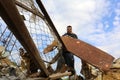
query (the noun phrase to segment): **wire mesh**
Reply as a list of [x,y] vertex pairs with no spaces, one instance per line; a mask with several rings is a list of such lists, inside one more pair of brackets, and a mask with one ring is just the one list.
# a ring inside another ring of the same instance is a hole
[[[0,57],[0,68],[1,66],[0,71],[1,71],[0,74],[0,78],[3,79],[5,78],[7,80],[7,79],[9,80],[11,79],[10,70],[12,69],[10,69],[8,70],[8,68],[13,67],[16,69],[16,67],[18,71],[15,72],[14,75],[15,78],[24,79],[22,78],[26,79],[26,75],[24,71],[21,70],[21,57],[19,51],[19,50],[22,46],[23,49],[23,47],[13,34],[8,28],[7,24],[5,23],[1,17],[0,18],[0,46],[6,47],[5,48],[5,54],[0,55],[6,57],[2,59]],[[44,54],[43,52],[44,48],[45,48],[50,44],[51,44],[54,39],[54,37],[51,32],[44,20],[44,19],[32,13],[24,8],[21,7],[17,5],[16,6],[21,16],[24,20],[24,22],[34,42],[39,51],[40,56],[42,57],[43,61],[46,61],[44,62],[46,65],[49,64],[45,62],[48,62],[54,58],[54,57],[58,52],[58,51],[56,48],[55,50],[48,53],[49,54]],[[35,12],[41,11],[38,8],[37,4],[32,0],[17,0],[21,3],[25,5],[31,9],[32,10],[37,11]],[[7,73],[2,72],[3,66],[6,70],[10,72]],[[56,66],[54,63],[53,66],[54,64],[53,69],[57,68],[56,67]]]

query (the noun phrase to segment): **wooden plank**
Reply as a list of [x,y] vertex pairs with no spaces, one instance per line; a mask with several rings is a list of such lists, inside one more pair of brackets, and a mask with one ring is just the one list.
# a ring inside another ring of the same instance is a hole
[[111,66],[114,59],[114,57],[103,51],[87,43],[77,39],[75,39],[71,37],[65,37],[67,36],[63,37],[62,38],[63,42],[65,45],[68,51],[72,52],[72,53],[80,58],[85,61],[94,66],[95,66],[101,70],[105,71],[110,69]]
[[1,46],[0,47],[0,56],[1,54],[5,49],[5,47]]
[[32,9],[28,7],[20,2],[16,0],[15,2],[16,4],[17,5],[21,7],[30,12],[38,16],[43,19],[44,19],[44,16],[42,15],[43,14],[38,11]]
[[47,78],[43,78],[37,77],[39,78],[28,78],[24,80],[50,80]]
[[64,72],[66,73],[56,73],[49,76],[49,78],[53,80],[56,79],[66,76],[69,76],[73,73],[69,72]]
[[27,52],[31,54],[33,59],[35,62],[34,62],[38,68],[42,69],[41,70],[45,75],[46,76],[50,75],[49,74],[49,73],[45,66],[44,61],[43,63],[41,56],[40,58],[39,52],[36,47],[36,46],[33,41],[23,21],[15,5],[15,4],[14,0],[0,0],[0,14],[2,18],[6,23],[9,27],[9,28],[13,33],[15,36],[26,50],[27,50]]

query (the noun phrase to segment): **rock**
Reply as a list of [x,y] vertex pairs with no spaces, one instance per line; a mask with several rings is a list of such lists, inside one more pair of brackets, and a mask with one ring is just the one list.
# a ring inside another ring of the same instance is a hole
[[113,63],[111,68],[120,68],[120,58],[116,59]]

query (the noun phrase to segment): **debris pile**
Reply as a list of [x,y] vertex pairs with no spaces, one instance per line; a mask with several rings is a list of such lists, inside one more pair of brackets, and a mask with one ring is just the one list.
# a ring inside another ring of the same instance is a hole
[[111,69],[107,72],[103,74],[103,80],[120,80],[120,58],[119,58],[114,61],[112,66]]
[[81,73],[85,76],[86,80],[120,80],[120,58],[119,58],[115,60],[112,65],[109,71],[105,72],[103,72],[91,65],[84,62],[83,63]]

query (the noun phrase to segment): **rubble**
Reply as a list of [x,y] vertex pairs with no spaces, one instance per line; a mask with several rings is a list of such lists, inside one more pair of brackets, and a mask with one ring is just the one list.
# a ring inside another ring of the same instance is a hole
[[103,74],[103,80],[120,80],[120,58],[119,58],[115,60],[112,65],[110,70],[107,72]]
[[119,58],[115,60],[112,65],[109,71],[105,72],[103,72],[91,65],[87,63],[83,62],[84,65],[82,65],[82,74],[85,76],[86,80],[120,80],[120,58]]

